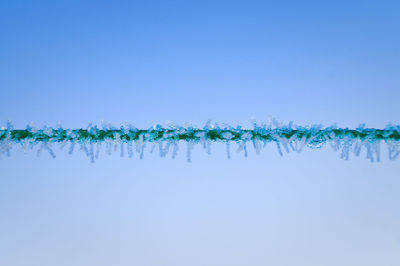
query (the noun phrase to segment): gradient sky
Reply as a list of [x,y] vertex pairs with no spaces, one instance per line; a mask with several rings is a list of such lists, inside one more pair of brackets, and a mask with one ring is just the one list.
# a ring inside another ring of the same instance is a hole
[[[188,122],[202,127],[207,120],[250,126],[250,120],[266,121],[272,116],[283,122],[294,120],[297,124],[337,124],[343,127],[356,127],[360,122],[372,127],[384,127],[389,121],[400,125],[400,1],[60,1],[18,1],[3,1],[0,5],[0,81],[1,101],[0,124],[4,125],[9,118],[17,128],[24,128],[29,121],[39,126],[61,123],[66,128],[80,128],[103,119],[117,125],[129,122],[142,129],[167,120],[182,124]],[[331,265],[396,266],[400,264],[400,161],[388,161],[386,151],[382,150],[382,163],[371,163],[362,156],[345,161],[329,149],[312,150],[280,156],[272,145],[258,157],[251,148],[248,159],[233,152],[232,160],[226,160],[224,145],[214,145],[210,156],[197,146],[193,152],[192,163],[186,163],[185,150],[181,149],[176,160],[146,153],[142,160],[103,155],[94,165],[78,149],[72,156],[56,149],[56,160],[44,153],[38,158],[34,152],[22,153],[15,149],[10,157],[0,159],[0,265],[16,266],[85,265],[172,265],[247,265],[304,266]]]

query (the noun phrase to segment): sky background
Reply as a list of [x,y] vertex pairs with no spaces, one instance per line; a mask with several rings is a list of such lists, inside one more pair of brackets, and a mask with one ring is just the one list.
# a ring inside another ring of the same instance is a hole
[[[31,121],[37,126],[62,124],[65,128],[79,128],[105,120],[119,126],[128,121],[141,129],[169,121],[203,126],[207,120],[250,126],[250,120],[267,121],[271,116],[283,122],[293,121],[301,125],[318,124],[357,127],[360,122],[372,127],[384,127],[389,121],[400,125],[400,3],[396,1],[80,1],[17,1],[0,2],[0,125],[11,119],[16,128],[23,128]],[[329,148],[288,154],[281,158],[273,145],[257,156],[251,148],[247,159],[233,152],[232,159],[227,161],[224,145],[214,145],[212,155],[208,155],[198,146],[193,152],[191,164],[186,162],[185,150],[181,149],[176,160],[146,153],[143,160],[104,155],[94,165],[77,149],[72,156],[56,149],[56,160],[44,153],[38,158],[35,152],[22,153],[15,149],[10,158],[0,158],[0,264],[9,266],[92,265],[172,265],[274,265],[278,266],[355,265],[400,265],[400,161],[388,161],[386,150],[382,150],[382,163],[369,163],[364,153],[345,162]]]

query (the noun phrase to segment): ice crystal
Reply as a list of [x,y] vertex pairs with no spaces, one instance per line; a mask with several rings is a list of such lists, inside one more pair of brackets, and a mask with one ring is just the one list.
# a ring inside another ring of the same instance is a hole
[[158,124],[148,129],[139,129],[129,124],[118,128],[103,121],[100,128],[91,124],[85,129],[63,129],[60,124],[54,128],[46,126],[41,129],[37,129],[30,123],[25,130],[14,129],[10,121],[4,126],[0,128],[0,157],[4,155],[9,156],[13,146],[19,145],[24,152],[37,147],[37,156],[46,151],[52,157],[56,157],[53,148],[56,144],[60,149],[69,144],[68,154],[72,154],[76,146],[87,155],[92,163],[98,158],[103,145],[105,148],[105,154],[109,154],[118,151],[122,158],[126,155],[130,158],[137,154],[143,160],[145,148],[149,145],[151,154],[158,149],[160,157],[166,157],[170,152],[173,159],[177,156],[180,142],[187,142],[186,156],[189,163],[192,159],[192,152],[196,144],[200,144],[209,155],[211,151],[211,143],[216,142],[225,143],[227,157],[231,159],[231,143],[237,143],[237,152],[248,157],[248,148],[247,144],[252,145],[257,155],[270,143],[275,143],[278,152],[281,156],[292,151],[300,152],[306,147],[312,149],[320,149],[328,144],[335,151],[339,151],[341,159],[348,160],[351,154],[359,156],[362,150],[366,150],[366,158],[372,162],[379,162],[382,143],[387,146],[389,160],[394,160],[400,156],[400,126],[390,124],[383,129],[367,128],[362,123],[357,129],[339,128],[335,125],[324,128],[320,125],[303,127],[294,125],[291,121],[287,126],[274,120],[269,124],[258,124],[254,122],[254,129],[248,129],[238,126],[234,127],[224,124],[219,125],[210,121],[201,129],[188,124],[184,127],[170,123],[165,127]]

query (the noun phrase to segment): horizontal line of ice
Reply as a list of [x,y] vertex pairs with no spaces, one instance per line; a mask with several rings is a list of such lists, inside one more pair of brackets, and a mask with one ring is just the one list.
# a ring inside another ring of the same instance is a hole
[[71,154],[77,144],[93,162],[98,157],[101,149],[104,144],[108,154],[118,149],[122,157],[126,154],[130,157],[137,151],[142,159],[145,147],[149,145],[152,153],[157,147],[161,157],[166,157],[170,150],[172,150],[172,158],[176,157],[179,142],[183,141],[187,142],[187,160],[191,161],[191,152],[195,144],[201,144],[210,153],[211,142],[226,142],[227,155],[229,159],[231,155],[230,148],[232,142],[237,142],[237,152],[243,152],[247,157],[247,144],[252,145],[257,154],[270,143],[274,143],[279,153],[294,151],[299,152],[305,147],[310,148],[320,148],[328,144],[336,151],[340,151],[340,157],[347,160],[351,152],[358,156],[362,149],[367,151],[367,158],[371,161],[379,161],[381,142],[385,143],[388,149],[390,161],[396,159],[400,153],[400,126],[389,125],[382,129],[368,128],[362,125],[354,129],[331,127],[324,128],[320,125],[303,127],[294,125],[291,123],[285,126],[279,125],[254,124],[254,129],[246,129],[240,126],[232,127],[227,125],[221,126],[208,122],[203,128],[178,126],[174,125],[166,127],[156,125],[148,129],[138,129],[130,125],[117,128],[110,125],[104,125],[100,128],[90,125],[84,129],[65,129],[60,126],[56,128],[48,127],[37,129],[30,125],[25,129],[14,129],[10,123],[0,129],[0,155],[9,155],[11,148],[15,145],[20,145],[23,150],[32,149],[38,146],[38,155],[45,149],[51,156],[56,157],[51,147],[59,144],[61,148],[68,144],[70,145],[69,152]]

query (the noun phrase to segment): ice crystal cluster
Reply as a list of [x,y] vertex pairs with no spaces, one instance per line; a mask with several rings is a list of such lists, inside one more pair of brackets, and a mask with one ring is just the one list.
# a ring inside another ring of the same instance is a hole
[[136,152],[141,160],[147,146],[151,153],[157,148],[161,157],[165,157],[170,153],[172,158],[176,158],[180,142],[185,142],[187,146],[186,155],[189,162],[191,161],[191,152],[196,144],[201,144],[209,155],[211,151],[211,145],[214,141],[226,144],[227,158],[231,157],[230,149],[233,143],[237,145],[237,152],[242,152],[247,158],[248,146],[252,146],[258,155],[263,148],[270,146],[275,146],[280,155],[291,151],[300,152],[305,148],[316,149],[329,144],[335,151],[339,151],[342,159],[348,160],[351,152],[358,157],[362,150],[366,150],[366,158],[372,162],[380,160],[380,149],[383,142],[387,146],[389,159],[394,161],[400,154],[400,126],[388,125],[384,129],[366,128],[364,124],[355,129],[339,128],[337,126],[325,127],[318,125],[303,127],[292,124],[284,125],[274,122],[270,124],[260,124],[254,123],[253,129],[247,129],[240,126],[232,127],[228,125],[219,125],[209,121],[204,127],[169,125],[165,127],[156,125],[148,129],[138,129],[131,125],[124,126],[117,128],[109,124],[105,124],[99,128],[95,125],[90,124],[86,129],[65,129],[60,126],[54,128],[46,126],[40,130],[29,124],[24,130],[14,129],[11,123],[0,129],[0,156],[5,155],[9,156],[13,146],[20,146],[23,151],[30,149],[36,149],[38,155],[45,151],[55,158],[54,145],[62,148],[67,145],[70,155],[77,146],[82,151],[94,162],[103,148],[107,154],[118,151],[123,156],[133,157]]

